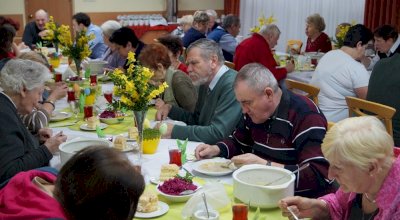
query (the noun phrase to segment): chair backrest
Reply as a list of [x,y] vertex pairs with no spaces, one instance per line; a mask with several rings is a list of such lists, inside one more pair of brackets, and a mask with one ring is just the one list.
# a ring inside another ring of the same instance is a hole
[[335,124],[335,122],[328,121],[327,124],[327,131],[329,131]]
[[312,85],[294,80],[290,79],[285,79],[287,88],[295,93],[307,96],[308,97],[317,105],[318,105],[318,95],[320,90],[319,88]]
[[392,118],[396,111],[396,109],[389,106],[374,102],[354,97],[347,96],[346,99],[347,104],[349,109],[349,117],[352,117],[354,115],[359,116],[372,115],[369,113],[372,113],[377,117],[384,122],[386,128],[388,133],[393,136]]
[[235,70],[235,64],[234,63],[229,61],[225,61],[224,64],[230,68],[234,70]]
[[[303,43],[301,40],[298,40],[292,39],[287,41],[287,45],[286,52],[289,53],[291,49],[296,50],[297,53],[300,53]],[[293,46],[296,45],[298,46]]]

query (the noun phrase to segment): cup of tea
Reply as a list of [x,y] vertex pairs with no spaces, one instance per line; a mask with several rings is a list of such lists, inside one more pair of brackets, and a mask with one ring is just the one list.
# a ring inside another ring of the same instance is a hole
[[93,106],[91,105],[85,105],[84,108],[84,119],[86,119],[93,116]]
[[110,103],[112,103],[113,96],[112,91],[105,91],[107,92],[103,92],[105,93],[103,94],[106,100]]
[[311,60],[311,64],[315,66],[317,66],[318,63],[318,59],[316,58],[312,58]]
[[169,152],[170,161],[169,164],[175,164],[180,167],[181,165],[182,167],[181,157],[181,153],[180,149],[176,146],[170,146],[169,148],[168,146]]
[[241,203],[239,204],[235,204],[232,206],[233,218],[234,220],[237,219],[247,219],[248,213],[248,206],[245,204],[241,204]]
[[75,95],[75,91],[73,89],[69,89],[67,92],[67,102],[75,101],[76,99]]
[[90,84],[96,85],[97,83],[97,74],[91,74],[90,77]]
[[57,73],[54,74],[54,78],[55,82],[61,82],[62,80],[62,74],[57,72]]

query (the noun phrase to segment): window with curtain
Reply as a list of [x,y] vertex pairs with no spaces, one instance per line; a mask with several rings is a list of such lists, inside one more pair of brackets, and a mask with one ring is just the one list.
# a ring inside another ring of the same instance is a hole
[[[266,17],[273,15],[277,21],[275,23],[281,31],[280,40],[279,38],[278,45],[274,48],[278,51],[285,51],[287,39],[298,39],[303,41],[303,45],[306,43],[307,38],[305,34],[306,19],[310,14],[318,13],[324,18],[326,25],[324,32],[330,37],[334,36],[335,30],[338,24],[345,22],[350,22],[363,23],[364,19],[364,14],[365,0],[355,0],[351,1],[345,0],[299,0],[295,1],[291,0],[246,0],[240,2],[241,36],[248,37],[250,33],[250,28],[258,24],[258,17],[263,15]],[[302,51],[304,51],[305,46],[303,46]]]

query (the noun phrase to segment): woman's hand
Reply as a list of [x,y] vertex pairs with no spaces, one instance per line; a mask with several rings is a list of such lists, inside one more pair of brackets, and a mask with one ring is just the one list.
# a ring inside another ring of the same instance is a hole
[[330,214],[327,205],[325,201],[318,199],[313,199],[297,196],[292,197],[288,197],[283,199],[279,201],[278,205],[282,212],[282,216],[289,217],[289,219],[294,219],[293,214],[300,218],[324,219],[329,219]]
[[59,132],[59,133],[52,137],[46,140],[46,142],[44,144],[52,154],[53,154],[59,151],[59,145],[67,140],[67,136],[65,135],[61,132]]

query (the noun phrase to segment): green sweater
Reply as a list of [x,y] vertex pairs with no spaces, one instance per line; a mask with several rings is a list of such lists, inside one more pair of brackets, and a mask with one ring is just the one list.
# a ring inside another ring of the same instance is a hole
[[400,146],[400,100],[399,96],[400,92],[400,53],[396,53],[396,54],[389,58],[382,59],[376,63],[371,74],[369,83],[367,96],[367,100],[379,103],[390,106],[396,109],[396,112],[392,119],[393,130],[393,134],[395,146]]
[[214,144],[231,134],[240,120],[241,112],[241,108],[235,97],[233,85],[236,75],[236,71],[229,69],[229,71],[225,72],[221,77],[212,91],[207,96],[208,85],[203,85],[199,87],[198,98],[195,109],[193,113],[187,111],[173,105],[168,116],[173,119],[185,122],[189,126],[181,126],[175,125],[172,131],[171,138],[184,139],[188,138],[191,141],[197,141],[209,144]]

